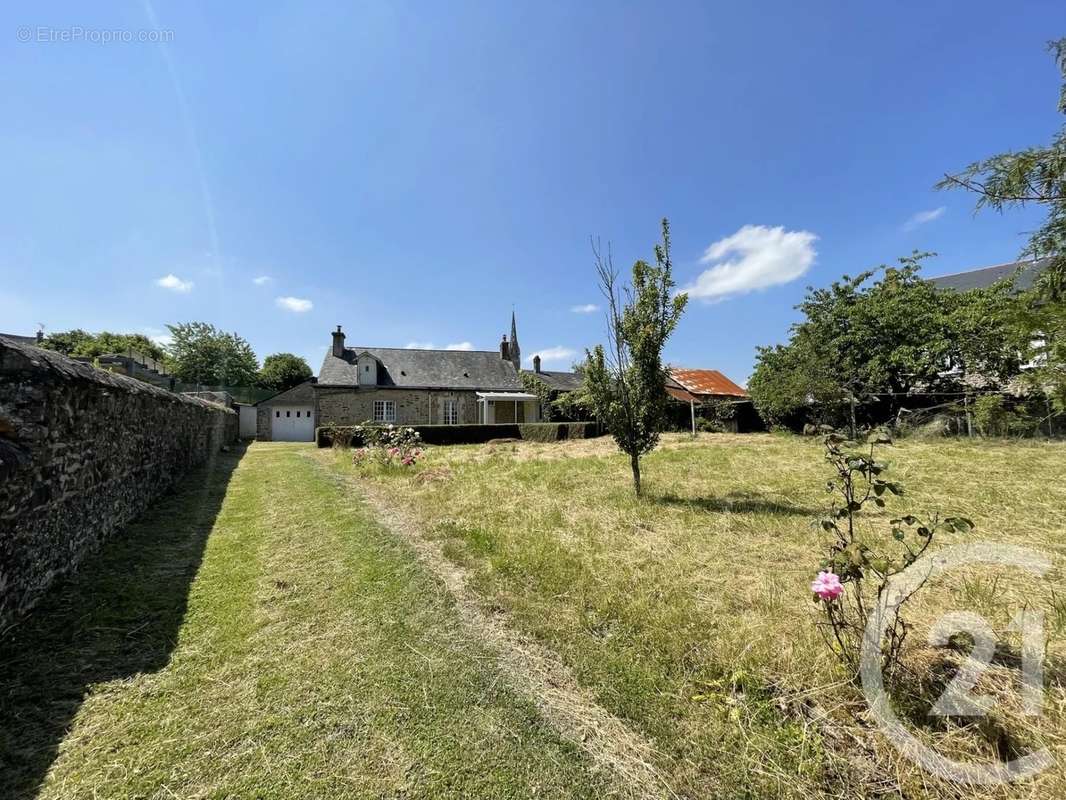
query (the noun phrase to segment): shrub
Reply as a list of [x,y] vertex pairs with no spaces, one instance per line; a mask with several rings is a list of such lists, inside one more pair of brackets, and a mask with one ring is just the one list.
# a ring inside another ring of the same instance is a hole
[[[591,422],[559,422],[553,423],[497,424],[491,425],[436,425],[410,426],[420,435],[422,443],[433,445],[464,444],[483,444],[495,439],[507,438],[546,442],[560,440],[589,438],[599,435],[596,424]],[[353,426],[331,425],[320,426],[315,433],[318,447],[345,447],[366,445],[365,432],[377,426],[368,424]]]
[[716,419],[709,417],[697,417],[696,422],[696,427],[697,431],[704,432],[721,433],[725,430],[722,424]]
[[399,466],[406,467],[414,466],[423,456],[420,434],[411,427],[363,425],[358,427],[358,435],[364,445],[356,449],[353,455],[353,461],[356,465],[375,464],[387,467]]
[[996,394],[988,394],[977,397],[973,404],[973,419],[981,435],[1005,435],[1008,431],[1011,413],[1005,408],[1003,396]]
[[[822,629],[827,643],[848,669],[858,673],[863,639],[870,617],[884,610],[891,580],[920,558],[940,531],[969,532],[974,526],[970,520],[960,517],[940,518],[937,513],[927,520],[908,514],[889,520],[891,538],[899,547],[888,549],[866,530],[859,515],[867,502],[884,509],[887,497],[903,495],[902,485],[883,478],[888,466],[875,458],[875,446],[892,442],[882,431],[869,436],[866,449],[832,431],[824,437],[825,457],[836,473],[835,478],[827,482],[826,489],[837,497],[828,516],[819,521],[822,530],[832,536],[822,568],[811,587],[825,617]],[[922,580],[910,593],[899,599],[894,618],[885,633],[887,642],[882,642],[882,670],[888,676],[895,672],[910,625],[902,615],[903,607],[923,585]]]
[[542,442],[556,441],[559,437],[559,426],[552,424],[546,424],[531,423],[527,424],[519,424],[519,438],[524,440]]

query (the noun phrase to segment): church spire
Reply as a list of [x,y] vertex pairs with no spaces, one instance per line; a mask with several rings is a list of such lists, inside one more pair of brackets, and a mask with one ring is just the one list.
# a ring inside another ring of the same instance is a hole
[[517,334],[515,313],[512,308],[511,337],[509,352],[510,358],[516,369],[520,371],[521,359],[520,349]]

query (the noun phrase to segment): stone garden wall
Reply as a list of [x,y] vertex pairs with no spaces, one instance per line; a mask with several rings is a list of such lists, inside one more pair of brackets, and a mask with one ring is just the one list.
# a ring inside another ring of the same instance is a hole
[[56,578],[71,570],[102,541],[144,511],[185,472],[208,461],[222,447],[237,440],[238,418],[234,411],[200,399],[184,397],[129,377],[108,373],[55,353],[0,338],[0,631],[30,608]]

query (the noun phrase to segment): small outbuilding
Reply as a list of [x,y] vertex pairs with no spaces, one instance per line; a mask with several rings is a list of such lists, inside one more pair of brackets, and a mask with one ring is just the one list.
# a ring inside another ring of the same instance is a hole
[[697,418],[707,416],[713,411],[719,425],[726,430],[733,432],[742,432],[762,429],[762,423],[754,409],[747,391],[717,370],[670,368],[665,391],[677,404],[672,415],[678,427],[696,430]]
[[257,438],[261,441],[289,441],[310,442],[314,440],[315,430],[315,406],[314,381],[310,380],[261,401],[257,405]]

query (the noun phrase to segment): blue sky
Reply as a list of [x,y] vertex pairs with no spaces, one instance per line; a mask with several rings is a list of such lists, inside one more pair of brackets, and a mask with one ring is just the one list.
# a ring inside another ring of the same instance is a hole
[[[209,3],[130,2],[9,4],[0,13],[0,330],[16,333],[77,327],[163,334],[165,324],[200,319],[243,334],[261,356],[285,350],[305,356],[316,372],[334,324],[343,324],[350,344],[496,347],[515,307],[523,353],[546,351],[546,366],[565,368],[603,335],[602,313],[579,308],[600,304],[588,237],[610,240],[619,268],[651,253],[663,215],[671,219],[677,282],[697,293],[666,352],[671,362],[748,378],[757,345],[783,341],[805,289],[921,249],[938,251],[929,275],[1012,260],[1039,218],[1035,212],[972,216],[972,198],[931,189],[941,173],[1002,150],[1046,142],[1062,122],[1054,108],[1059,81],[1044,42],[1066,34],[1066,16],[1059,2],[881,3],[625,3],[621,2]],[[136,38],[166,30],[166,45]]]

